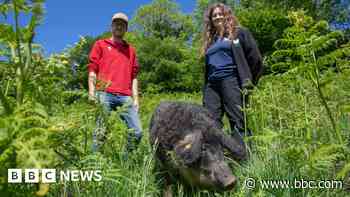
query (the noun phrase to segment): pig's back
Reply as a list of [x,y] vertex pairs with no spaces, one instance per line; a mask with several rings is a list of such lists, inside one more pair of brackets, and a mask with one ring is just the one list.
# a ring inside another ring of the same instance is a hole
[[203,107],[197,104],[188,103],[182,102],[161,102],[156,109],[152,117],[150,127],[150,141],[152,145],[157,141],[158,144],[166,145],[167,149],[172,149],[171,145],[182,139],[185,135],[191,132],[198,131],[205,132],[209,131],[211,127],[213,127],[215,123],[209,112]]

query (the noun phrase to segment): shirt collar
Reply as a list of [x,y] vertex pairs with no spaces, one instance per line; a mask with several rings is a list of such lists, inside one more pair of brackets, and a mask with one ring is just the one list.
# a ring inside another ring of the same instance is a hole
[[124,40],[122,40],[122,43],[113,41],[112,38],[108,38],[110,39],[105,39],[106,42],[114,46],[117,46],[128,47],[128,43]]

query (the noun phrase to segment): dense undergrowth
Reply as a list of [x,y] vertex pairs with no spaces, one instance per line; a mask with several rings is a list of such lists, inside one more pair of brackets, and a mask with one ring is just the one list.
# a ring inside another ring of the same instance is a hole
[[[334,80],[323,88],[343,141],[340,141],[332,129],[330,121],[319,99],[315,90],[310,82],[288,73],[281,75],[264,77],[259,87],[251,95],[249,105],[246,109],[249,125],[254,132],[253,136],[246,139],[250,145],[251,157],[246,163],[238,164],[232,161],[233,172],[239,179],[239,185],[231,192],[214,194],[203,191],[188,191],[179,184],[173,188],[179,196],[206,196],[210,195],[223,196],[305,196],[347,196],[347,191],[350,160],[348,141],[349,140],[350,118],[348,102],[350,97],[350,85],[347,81],[350,76],[350,68],[341,73],[335,73],[330,70],[324,75],[334,75]],[[28,102],[28,106],[12,115],[0,120],[1,124],[7,128],[5,135],[1,135],[1,146],[6,148],[1,157],[1,164],[5,170],[15,164],[20,168],[28,168],[34,166],[38,168],[53,167],[57,169],[103,169],[103,182],[72,182],[51,184],[49,189],[48,196],[56,196],[62,194],[78,196],[156,196],[161,194],[160,181],[154,172],[154,161],[153,152],[148,143],[148,126],[151,115],[157,104],[163,100],[179,100],[190,102],[201,103],[201,97],[199,93],[187,94],[173,94],[144,94],[141,100],[140,114],[144,130],[144,137],[137,151],[132,153],[126,162],[122,156],[125,143],[127,130],[118,118],[116,112],[110,119],[108,139],[102,151],[96,155],[91,152],[91,146],[92,132],[95,126],[95,118],[98,107],[87,102],[84,94],[71,104],[58,106],[58,110],[48,117],[40,105]],[[253,191],[244,187],[244,181],[247,177],[257,180],[343,180],[343,189],[264,189],[258,183]],[[23,185],[9,184],[6,189],[9,195],[24,196],[29,196],[38,190],[36,185]],[[6,179],[6,172],[2,171],[2,180]]]
[[[127,133],[127,129],[118,117],[118,111],[112,113],[107,123],[108,132],[106,142],[99,153],[93,153],[91,148],[92,136],[97,115],[100,111],[100,106],[88,102],[86,87],[87,73],[86,68],[88,51],[96,38],[84,37],[72,47],[61,53],[44,59],[41,55],[40,47],[33,43],[34,30],[43,14],[41,9],[42,1],[31,2],[14,0],[0,5],[0,12],[5,15],[11,10],[17,14],[14,19],[18,21],[19,13],[33,13],[31,23],[24,27],[1,24],[0,55],[6,57],[0,61],[0,196],[110,196],[135,197],[161,196],[163,179],[157,175],[154,154],[148,140],[148,129],[151,116],[156,106],[163,100],[191,102],[201,104],[203,77],[202,69],[203,61],[198,54],[200,43],[198,37],[200,32],[194,32],[192,19],[180,13],[175,3],[165,0],[158,0],[138,12],[132,24],[145,25],[149,22],[157,28],[153,29],[148,27],[127,35],[127,39],[139,50],[139,61],[142,65],[139,77],[141,86],[140,105],[140,113],[144,136],[138,148],[125,159],[124,154]],[[213,192],[184,187],[180,182],[173,186],[175,196],[207,197],[262,196],[349,196],[350,150],[350,44],[343,32],[330,30],[326,21],[317,21],[306,15],[304,11],[290,12],[287,18],[284,10],[258,3],[258,7],[243,8],[238,13],[243,24],[251,29],[260,43],[264,42],[265,72],[257,87],[250,92],[248,105],[243,109],[246,113],[247,122],[254,135],[246,138],[250,154],[249,160],[241,164],[226,158],[239,180],[238,184],[231,192]],[[32,168],[54,168],[58,170],[102,170],[102,181],[98,182],[79,181],[61,182],[46,184],[7,184],[9,168],[27,169]],[[340,181],[341,185],[332,185],[338,188],[292,188],[294,181]],[[171,26],[166,21],[139,21],[150,9],[154,15],[161,14],[177,26]],[[290,181],[289,189],[285,184],[267,188],[263,182],[272,180],[281,181]],[[209,1],[199,1],[199,7],[196,11],[198,17]],[[250,189],[245,183],[254,179],[256,184]],[[226,119],[225,132],[229,129]],[[271,36],[265,32],[274,32]],[[110,35],[106,33],[101,38]],[[187,40],[192,36],[193,40]]]

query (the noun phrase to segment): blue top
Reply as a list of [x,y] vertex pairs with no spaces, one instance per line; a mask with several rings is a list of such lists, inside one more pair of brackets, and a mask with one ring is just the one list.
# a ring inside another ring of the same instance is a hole
[[232,52],[231,44],[232,41],[227,38],[217,38],[213,44],[207,49],[206,56],[206,64],[208,67],[208,81],[215,81],[224,79],[232,77],[237,75],[237,67]]

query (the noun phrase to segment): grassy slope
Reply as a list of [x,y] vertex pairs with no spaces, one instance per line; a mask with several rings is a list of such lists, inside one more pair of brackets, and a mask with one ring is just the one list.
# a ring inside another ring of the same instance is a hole
[[[173,186],[178,196],[310,196],[347,196],[345,190],[333,189],[265,189],[259,181],[264,180],[336,180],[342,180],[347,174],[340,174],[343,167],[349,160],[349,149],[346,143],[349,136],[349,114],[342,105],[349,98],[350,84],[345,80],[349,73],[334,75],[334,81],[324,87],[330,106],[337,122],[338,128],[342,133],[343,141],[339,141],[331,130],[330,123],[323,107],[320,103],[315,90],[308,81],[289,76],[281,76],[267,77],[262,81],[260,86],[251,97],[250,106],[247,108],[249,123],[254,132],[254,136],[246,140],[251,143],[251,159],[246,163],[240,165],[230,160],[234,173],[239,177],[240,183],[232,192],[220,193],[211,193],[204,191],[185,191],[181,185]],[[154,174],[154,160],[152,152],[148,144],[148,125],[153,109],[162,100],[181,100],[200,103],[202,98],[199,92],[194,94],[177,94],[143,95],[141,102],[141,117],[145,134],[139,150],[129,157],[129,161],[125,162],[120,158],[125,140],[125,127],[115,118],[112,122],[113,130],[109,136],[110,140],[102,155],[97,155],[86,154],[80,162],[84,166],[99,164],[104,169],[106,180],[102,183],[88,183],[70,184],[70,191],[81,196],[137,196],[155,196],[160,195],[159,179]],[[244,182],[249,177],[256,179],[256,189],[250,190],[244,187]]]
[[[180,184],[174,185],[175,196],[220,196],[224,197],[233,196],[348,196],[347,191],[338,189],[264,189],[259,181],[264,180],[336,180],[345,180],[343,187],[346,187],[350,160],[347,142],[349,137],[350,119],[348,103],[350,96],[349,69],[341,74],[330,73],[333,80],[323,87],[326,96],[339,130],[343,136],[341,141],[334,134],[324,108],[320,103],[317,93],[308,81],[292,76],[273,76],[265,77],[251,96],[250,105],[247,109],[249,126],[254,132],[254,136],[246,140],[250,142],[251,156],[248,162],[241,164],[230,161],[234,174],[240,179],[238,186],[232,192],[218,193],[210,193],[206,191],[186,190]],[[118,118],[117,114],[110,119],[108,139],[101,153],[97,154],[91,154],[91,135],[95,125],[96,107],[87,103],[84,97],[72,104],[65,104],[56,109],[48,119],[46,124],[51,125],[48,129],[51,133],[49,138],[50,147],[60,153],[59,160],[54,161],[57,169],[103,169],[103,182],[72,182],[56,184],[51,184],[48,196],[67,196],[70,192],[74,196],[138,196],[159,196],[161,192],[160,184],[162,180],[157,177],[154,171],[154,161],[153,152],[148,143],[148,126],[153,110],[161,100],[180,100],[191,102],[201,103],[201,93],[185,94],[176,94],[142,95],[141,104],[141,118],[144,130],[144,137],[138,150],[129,156],[128,160],[124,162],[122,155],[126,137],[126,128]],[[18,196],[31,196],[35,190],[35,186],[20,186],[10,185],[12,194]],[[256,179],[256,187],[251,190],[244,187],[244,182],[248,177]]]

